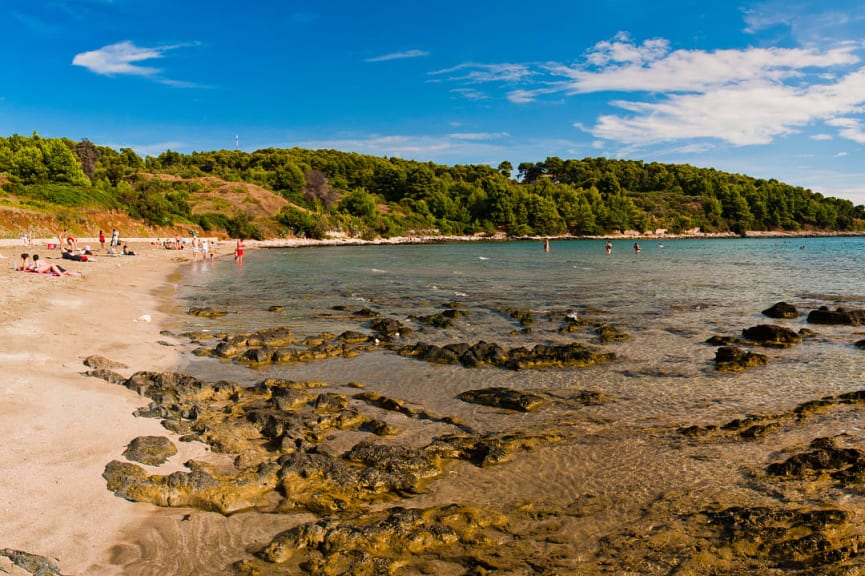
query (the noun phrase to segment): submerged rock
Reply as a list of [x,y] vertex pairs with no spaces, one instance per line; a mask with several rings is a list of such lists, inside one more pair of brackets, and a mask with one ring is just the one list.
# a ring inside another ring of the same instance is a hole
[[473,367],[485,365],[515,369],[573,366],[584,367],[614,360],[616,354],[598,352],[578,343],[558,345],[547,345],[539,344],[531,349],[521,347],[507,350],[496,344],[481,342],[471,345],[464,343],[449,344],[443,347],[419,342],[414,345],[400,348],[399,353],[406,356],[413,356],[429,362],[451,364],[459,363],[466,367]]
[[280,534],[256,553],[258,560],[240,563],[234,567],[242,574],[285,574],[301,572],[311,574],[394,574],[401,570],[425,572],[431,561],[437,561],[440,567],[451,566],[447,573],[481,573],[476,570],[479,566],[498,567],[506,573],[512,573],[516,566],[498,558],[497,547],[504,541],[511,539],[506,530],[505,517],[489,511],[462,505],[449,505],[430,509],[409,509],[397,507],[353,518],[324,520],[306,523]]
[[470,390],[459,394],[458,398],[466,402],[524,412],[532,411],[541,405],[547,400],[543,395],[506,388],[496,387],[482,389]]
[[224,316],[228,314],[228,311],[224,309],[219,309],[211,307],[192,307],[187,310],[187,314],[195,316],[211,318],[215,318]]

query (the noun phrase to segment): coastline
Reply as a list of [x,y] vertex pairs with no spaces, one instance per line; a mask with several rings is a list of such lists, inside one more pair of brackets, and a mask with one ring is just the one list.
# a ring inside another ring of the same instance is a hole
[[[69,270],[83,272],[86,277],[57,277],[13,271],[19,248],[0,247],[0,312],[0,338],[5,342],[0,356],[4,369],[0,415],[0,463],[4,471],[0,478],[0,549],[15,550],[42,556],[56,562],[63,574],[118,574],[124,569],[113,556],[121,533],[151,517],[156,507],[128,502],[107,491],[102,474],[107,462],[120,458],[129,441],[143,435],[170,436],[157,419],[136,418],[132,412],[148,400],[123,387],[82,375],[85,357],[97,354],[130,367],[118,371],[126,375],[138,370],[171,370],[179,364],[179,351],[158,341],[170,340],[159,333],[169,314],[167,303],[174,291],[177,268],[185,258],[168,251],[153,249],[147,244],[129,243],[139,255],[132,257],[97,255],[92,263],[61,261]],[[166,465],[179,467],[200,446],[179,444],[180,453]],[[0,571],[14,575],[29,573],[13,565],[10,559],[0,555]],[[57,264],[61,259],[42,250],[42,256]]]

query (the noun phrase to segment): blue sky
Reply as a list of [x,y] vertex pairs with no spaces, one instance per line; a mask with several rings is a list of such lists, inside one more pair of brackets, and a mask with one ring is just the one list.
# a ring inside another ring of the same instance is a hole
[[39,133],[46,137],[87,138],[100,145],[134,148],[141,155],[157,155],[167,149],[180,151],[282,147],[327,148],[450,164],[539,162],[552,155],[565,159],[593,156],[688,164],[779,180],[864,204],[865,192],[865,6],[858,0],[791,1],[619,0],[426,0],[280,0],[0,0],[0,135]]

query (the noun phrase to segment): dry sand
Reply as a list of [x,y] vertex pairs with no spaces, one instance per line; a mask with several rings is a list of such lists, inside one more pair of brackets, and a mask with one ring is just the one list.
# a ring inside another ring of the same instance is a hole
[[[107,462],[121,458],[126,445],[138,435],[169,435],[156,419],[135,418],[132,411],[148,402],[126,388],[82,375],[84,358],[95,353],[130,366],[130,370],[118,370],[126,376],[139,369],[168,370],[176,366],[180,354],[173,348],[157,342],[173,339],[158,335],[178,280],[177,268],[189,255],[153,248],[147,243],[130,243],[139,254],[134,257],[97,255],[95,261],[83,263],[61,260],[58,252],[34,246],[25,250],[85,274],[85,278],[52,276],[12,271],[13,265],[24,248],[19,241],[0,244],[0,466],[0,549],[20,550],[56,560],[63,574],[78,575],[131,573],[123,567],[139,562],[146,551],[132,549],[123,542],[139,532],[136,528],[160,513],[154,506],[130,503],[110,494],[101,475]],[[203,446],[176,443],[181,451],[161,472],[179,468],[187,458],[202,456]],[[4,557],[0,557],[0,573],[26,574]]]

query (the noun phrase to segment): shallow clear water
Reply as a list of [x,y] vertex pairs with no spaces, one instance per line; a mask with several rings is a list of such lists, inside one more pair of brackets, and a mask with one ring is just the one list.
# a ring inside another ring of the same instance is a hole
[[[744,489],[743,470],[764,465],[784,449],[808,443],[815,433],[863,435],[853,417],[839,413],[764,442],[703,446],[685,445],[674,431],[679,426],[725,422],[748,413],[785,411],[804,401],[864,387],[865,353],[853,346],[865,329],[808,325],[804,316],[819,305],[865,307],[865,240],[858,238],[697,240],[643,241],[638,255],[630,242],[616,241],[611,256],[604,254],[603,241],[554,241],[548,254],[540,242],[525,242],[275,249],[248,252],[241,266],[229,261],[191,264],[185,273],[178,310],[192,306],[227,307],[232,313],[218,320],[183,316],[177,330],[250,331],[271,326],[289,326],[300,335],[370,329],[359,321],[335,316],[334,306],[367,307],[412,327],[416,332],[402,337],[407,343],[496,342],[506,347],[578,341],[618,355],[613,363],[593,367],[512,371],[501,369],[434,365],[382,351],[347,359],[250,369],[232,363],[186,354],[183,370],[208,379],[226,378],[249,384],[268,376],[322,380],[350,394],[350,381],[443,415],[455,415],[483,431],[565,429],[564,443],[523,455],[514,462],[485,470],[459,465],[417,500],[419,504],[466,497],[496,505],[533,500],[570,503],[587,494],[607,496],[617,503],[574,532],[594,536],[638,511],[641,504],[671,486],[697,488],[706,495],[735,494]],[[765,323],[815,330],[817,336],[787,350],[762,349],[770,364],[733,375],[714,371],[715,348],[704,343],[712,335],[740,336],[742,329]],[[529,414],[515,414],[458,401],[459,392],[487,386],[505,386],[562,396],[588,389],[604,393],[612,402],[579,408],[555,402]],[[630,336],[623,342],[600,344],[591,329],[569,334],[558,332],[566,313],[613,325]],[[456,301],[467,314],[450,329],[431,328],[411,318],[438,312]],[[420,443],[445,428],[442,424],[405,423],[401,441]],[[760,312],[781,300],[795,305],[803,316],[794,320],[772,320]],[[506,311],[515,308],[532,310],[535,320],[528,334]]]

